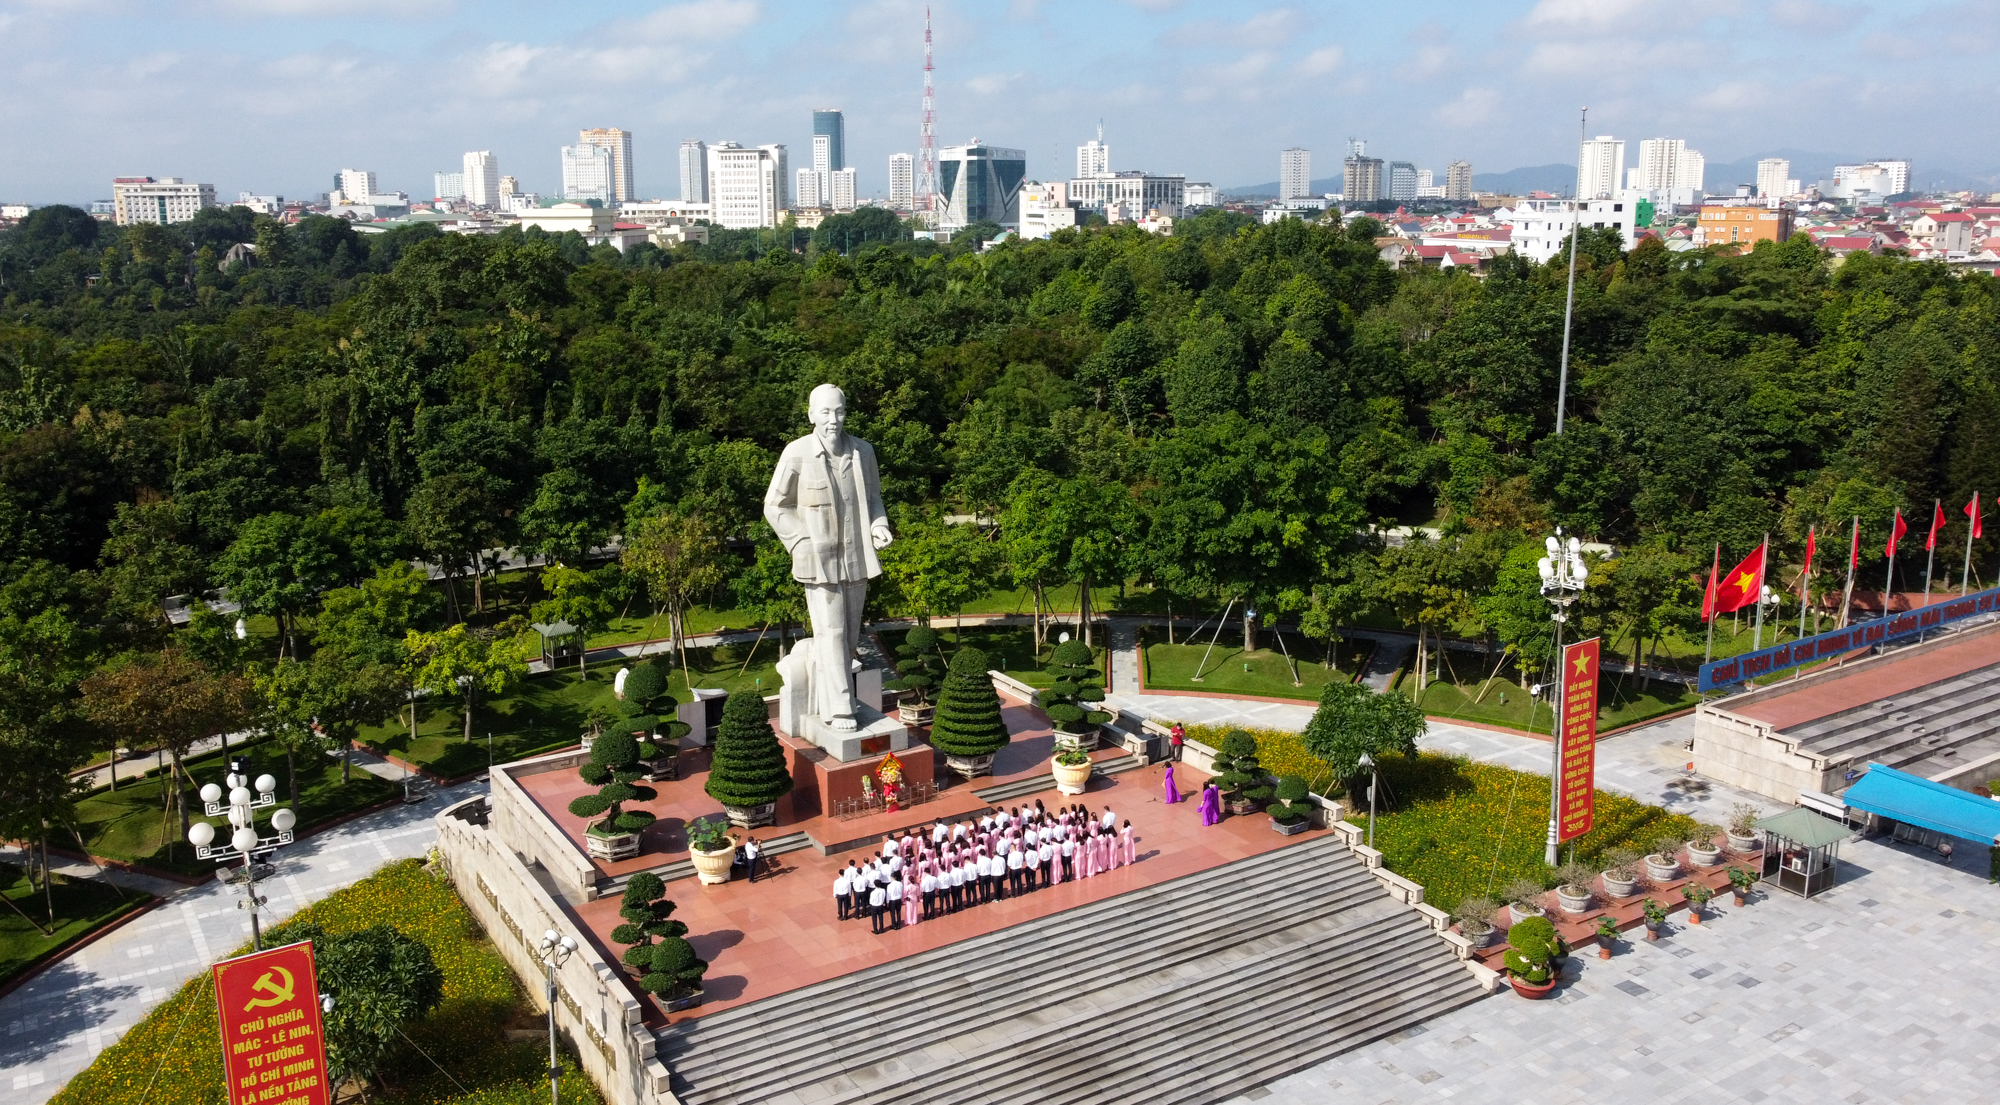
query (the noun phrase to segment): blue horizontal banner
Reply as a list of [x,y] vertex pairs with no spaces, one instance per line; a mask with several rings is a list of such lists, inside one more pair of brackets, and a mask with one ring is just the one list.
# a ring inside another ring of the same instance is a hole
[[1909,611],[1878,618],[1841,629],[1704,664],[1699,670],[1698,691],[1703,693],[1747,682],[1751,679],[1845,653],[1906,638],[1937,627],[1982,614],[2000,612],[2000,586]]

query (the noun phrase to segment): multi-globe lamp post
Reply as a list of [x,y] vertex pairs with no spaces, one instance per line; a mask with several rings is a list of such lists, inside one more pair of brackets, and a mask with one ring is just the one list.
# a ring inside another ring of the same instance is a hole
[[257,811],[276,805],[276,779],[267,773],[254,779],[254,796],[245,764],[241,760],[233,762],[225,780],[228,790],[213,783],[204,785],[199,793],[208,816],[226,816],[231,831],[226,843],[217,846],[217,826],[205,821],[196,821],[188,830],[188,840],[195,846],[197,857],[225,864],[241,859],[241,870],[225,878],[229,881],[240,881],[246,894],[237,907],[250,911],[254,950],[261,950],[261,929],[259,913],[266,900],[256,894],[256,880],[271,873],[269,865],[258,865],[257,859],[294,840],[295,812],[287,808],[276,809],[269,817],[269,826],[275,835],[261,836],[256,823]]
[[1550,811],[1544,860],[1553,867],[1558,861],[1559,833],[1558,815],[1563,756],[1562,635],[1568,608],[1583,592],[1588,575],[1579,539],[1574,536],[1564,537],[1559,526],[1555,535],[1545,539],[1546,556],[1538,561],[1542,595],[1553,605],[1552,619],[1555,626],[1555,641],[1552,665],[1556,673],[1551,695],[1554,706],[1554,723],[1552,727],[1552,757]]
[[575,941],[567,935],[561,935],[554,929],[547,929],[539,944],[538,951],[548,973],[547,990],[549,1052],[549,1076],[552,1105],[558,1105],[558,1091],[560,1074],[556,1046],[555,1008],[558,1000],[556,972],[577,948]]

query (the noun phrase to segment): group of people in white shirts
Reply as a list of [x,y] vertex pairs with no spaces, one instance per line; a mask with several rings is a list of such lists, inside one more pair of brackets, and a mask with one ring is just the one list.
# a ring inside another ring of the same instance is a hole
[[852,859],[836,878],[833,890],[839,920],[870,918],[875,934],[895,930],[980,904],[1053,886],[1067,879],[1089,878],[1136,861],[1136,844],[1130,820],[1120,824],[1108,806],[1096,816],[1080,804],[1049,811],[1039,799],[1032,808],[991,811],[977,820],[947,824],[939,819],[928,832],[908,830],[885,836],[882,849],[864,862]]

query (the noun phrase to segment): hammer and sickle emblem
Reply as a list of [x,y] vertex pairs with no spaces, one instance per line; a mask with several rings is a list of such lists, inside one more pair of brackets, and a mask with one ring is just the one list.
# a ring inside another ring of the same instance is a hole
[[[294,980],[292,974],[281,966],[274,966],[271,971],[265,972],[251,988],[253,992],[261,991],[274,996],[264,998],[252,998],[244,1007],[245,1012],[255,1008],[276,1006],[292,1001],[294,992]],[[282,983],[275,982],[273,978],[274,973],[283,977]]]

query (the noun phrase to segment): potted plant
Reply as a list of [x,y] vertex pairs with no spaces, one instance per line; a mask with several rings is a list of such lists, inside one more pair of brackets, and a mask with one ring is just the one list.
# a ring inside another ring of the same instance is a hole
[[702,993],[699,984],[709,964],[697,957],[692,947],[683,936],[669,936],[649,948],[648,971],[640,980],[641,986],[656,996],[669,1013],[693,1007],[701,1003]]
[[1100,726],[1112,719],[1109,713],[1093,707],[1104,698],[1102,683],[1092,665],[1095,656],[1090,648],[1077,639],[1060,643],[1054,650],[1047,670],[1054,678],[1053,685],[1038,694],[1038,703],[1050,719],[1059,735],[1074,737],[1079,745],[1087,750],[1095,749],[1099,742]]
[[634,875],[624,888],[619,913],[626,923],[616,926],[610,935],[613,942],[629,946],[622,956],[623,962],[643,975],[651,963],[654,939],[684,936],[687,930],[686,924],[670,919],[676,903],[664,898],[664,883],[656,873],[641,872]]
[[728,695],[718,728],[711,766],[705,785],[706,794],[722,803],[732,825],[745,828],[774,824],[776,800],[794,788],[788,755],[772,730],[765,701],[755,690],[740,690]]
[[666,669],[656,660],[638,664],[629,670],[624,681],[623,696],[614,715],[604,719],[599,728],[617,728],[630,732],[638,743],[638,763],[645,768],[645,778],[649,781],[678,779],[679,739],[692,730],[686,723],[671,719],[664,720],[654,712],[662,706],[673,706]]
[[727,820],[722,817],[696,819],[688,825],[690,857],[702,885],[720,885],[729,882],[734,859],[735,843],[730,834]]
[[1503,963],[1510,976],[1514,990],[1526,999],[1543,999],[1553,990],[1556,979],[1555,961],[1568,951],[1550,921],[1542,917],[1530,917],[1515,923],[1507,932],[1509,948],[1503,957]]
[[944,678],[930,734],[930,744],[945,755],[949,768],[968,780],[990,773],[994,755],[1011,740],[1002,716],[1000,700],[988,673],[988,659],[984,651],[965,645],[953,654]]
[[1496,931],[1493,921],[1500,908],[1498,904],[1483,896],[1475,896],[1462,899],[1453,915],[1461,934],[1468,938],[1475,949],[1484,948],[1492,943]]
[[1302,777],[1289,775],[1281,778],[1275,789],[1276,800],[1267,809],[1273,830],[1286,835],[1294,835],[1310,827],[1314,806],[1310,799],[1308,784]]
[[1748,869],[1740,866],[1733,866],[1726,871],[1734,898],[1734,904],[1739,907],[1745,906],[1748,893],[1757,881],[1757,876]]
[[1222,788],[1224,809],[1232,815],[1243,816],[1255,813],[1273,793],[1258,759],[1258,746],[1255,738],[1245,730],[1233,729],[1224,734],[1214,760],[1217,784]]
[[588,761],[578,770],[583,780],[599,787],[596,794],[580,796],[568,804],[571,815],[591,819],[584,832],[589,856],[614,860],[634,857],[639,853],[641,831],[658,819],[648,811],[621,809],[624,801],[650,801],[658,796],[651,787],[635,786],[645,773],[637,766],[639,747],[630,733],[615,727],[593,740]]
[[1665,908],[1653,899],[1647,897],[1642,904],[1642,912],[1649,941],[1657,941],[1660,931],[1666,920],[1667,912]]
[[1740,854],[1749,854],[1761,850],[1761,840],[1756,831],[1755,824],[1759,817],[1757,806],[1747,803],[1738,803],[1731,808],[1726,827],[1728,844],[1731,851]]
[[1557,883],[1556,889],[1559,908],[1566,913],[1582,913],[1589,909],[1592,897],[1591,888],[1598,874],[1590,865],[1574,861],[1570,861],[1559,866],[1555,872]]
[[938,633],[926,626],[917,626],[909,631],[895,650],[898,659],[895,666],[897,678],[884,682],[885,689],[904,693],[898,704],[898,718],[907,724],[921,725],[930,723],[935,713],[935,693],[945,669],[940,658]]
[[1601,860],[1604,869],[1601,873],[1604,892],[1610,901],[1620,901],[1634,896],[1637,892],[1639,853],[1628,847],[1619,846],[1606,849],[1602,854]]
[[1612,956],[1612,944],[1617,939],[1618,929],[1616,920],[1609,914],[1599,916],[1595,934],[1598,944],[1599,958],[1609,960]]
[[1687,844],[1687,854],[1696,867],[1711,867],[1719,865],[1722,860],[1722,848],[1715,843],[1715,838],[1723,834],[1722,827],[1702,823],[1696,825]]
[[1669,831],[1657,836],[1653,842],[1653,850],[1644,857],[1646,873],[1650,881],[1656,885],[1674,881],[1679,875],[1678,852],[1688,838],[1681,833]]
[[1714,891],[1700,881],[1691,881],[1681,888],[1682,895],[1689,903],[1689,919],[1692,924],[1697,925],[1701,924],[1701,909],[1713,896]]
[[1503,898],[1507,902],[1512,919],[1516,923],[1533,918],[1545,918],[1546,912],[1543,903],[1546,896],[1546,888],[1538,881],[1526,878],[1517,878],[1508,883],[1503,892]]
[[1093,766],[1089,753],[1072,737],[1058,737],[1057,750],[1052,761],[1052,772],[1059,792],[1066,795],[1077,795],[1086,791]]

